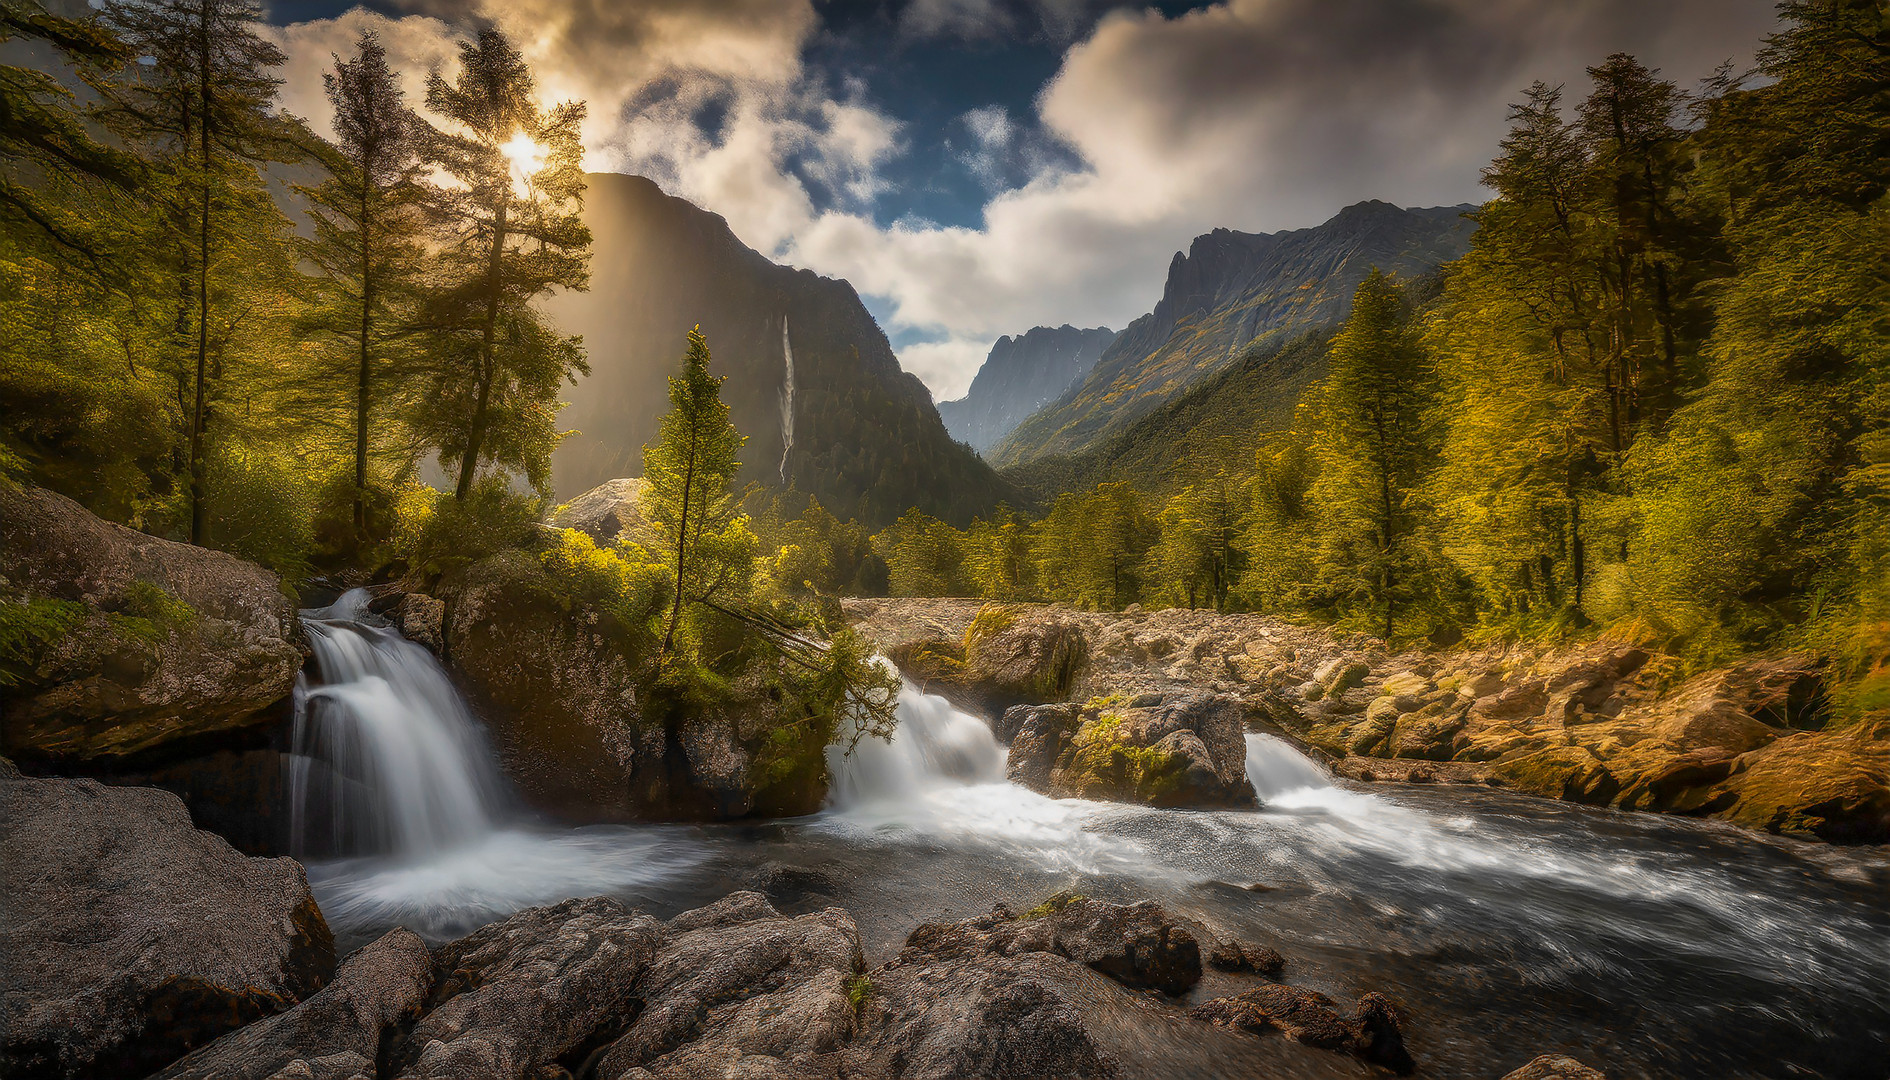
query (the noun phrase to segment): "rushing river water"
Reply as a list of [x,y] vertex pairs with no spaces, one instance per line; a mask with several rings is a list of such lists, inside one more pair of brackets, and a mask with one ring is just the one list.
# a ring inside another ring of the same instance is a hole
[[[1569,1052],[1621,1080],[1637,1077],[1890,1077],[1890,851],[1832,848],[1764,837],[1713,823],[1606,811],[1476,789],[1345,785],[1272,736],[1249,735],[1247,771],[1266,806],[1257,812],[1188,812],[1048,798],[1004,781],[1005,751],[984,723],[936,697],[905,691],[896,738],[836,757],[831,808],[808,818],[737,825],[540,828],[509,807],[478,730],[431,655],[386,630],[362,625],[361,595],[353,593],[331,608],[305,613],[325,684],[308,689],[290,772],[301,822],[324,842],[386,853],[310,863],[315,894],[345,948],[402,923],[432,938],[453,937],[524,906],[605,893],[665,916],[742,888],[761,888],[788,912],[840,905],[857,919],[870,962],[889,958],[917,922],[978,915],[1000,899],[1021,909],[1064,887],[1105,899],[1153,898],[1221,933],[1276,947],[1288,960],[1286,979],[1346,1001],[1374,989],[1401,1003],[1420,1077],[1496,1077],[1542,1052]],[[1211,973],[1195,997],[1232,990]]]

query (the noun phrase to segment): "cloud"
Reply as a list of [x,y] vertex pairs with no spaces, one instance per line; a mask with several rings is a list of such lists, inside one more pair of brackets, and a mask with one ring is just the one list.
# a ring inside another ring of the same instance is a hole
[[[1170,253],[1217,225],[1256,232],[1310,226],[1361,198],[1434,206],[1483,198],[1477,177],[1504,130],[1507,104],[1533,79],[1564,83],[1578,100],[1587,67],[1615,51],[1631,51],[1686,85],[1729,57],[1747,58],[1774,20],[1771,0],[1234,0],[1180,15],[1121,9],[1092,23],[1090,0],[914,0],[900,16],[906,33],[969,36],[991,26],[1086,27],[1036,101],[1034,124],[995,107],[963,114],[967,161],[994,187],[978,228],[944,227],[905,217],[881,226],[872,211],[889,195],[879,170],[900,152],[907,133],[854,86],[830,86],[804,69],[800,57],[819,21],[808,0],[497,0],[420,8],[396,20],[361,11],[284,30],[290,110],[323,118],[319,73],[364,24],[379,26],[395,60],[418,66],[451,61],[451,37],[484,17],[512,32],[551,97],[582,97],[592,104],[585,135],[589,167],[637,172],[726,217],[741,239],[774,257],[848,279],[875,300],[895,338],[928,342],[901,349],[901,360],[943,399],[961,393],[994,338],[1039,324],[1123,325],[1157,300]],[[1033,151],[1030,140],[1055,140],[1062,153]]]

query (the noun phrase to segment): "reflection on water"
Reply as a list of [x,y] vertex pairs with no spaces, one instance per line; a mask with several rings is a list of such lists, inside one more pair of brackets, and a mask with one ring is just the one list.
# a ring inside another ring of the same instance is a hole
[[1289,959],[1288,979],[1345,998],[1375,988],[1401,1002],[1412,1018],[1410,1042],[1428,1076],[1496,1076],[1542,1052],[1572,1051],[1620,1080],[1640,1076],[1882,1076],[1890,1048],[1890,861],[1880,852],[1844,851],[1760,837],[1715,824],[1594,810],[1481,790],[1345,787],[1277,738],[1248,736],[1248,772],[1265,805],[1260,811],[1186,812],[1047,798],[1003,781],[1004,752],[981,721],[910,689],[900,697],[901,726],[891,743],[864,742],[852,758],[834,757],[834,804],[820,815],[795,821],[710,827],[658,826],[551,831],[502,830],[426,858],[392,856],[315,865],[310,874],[325,912],[350,943],[399,922],[436,937],[451,936],[522,906],[603,892],[665,914],[765,880],[768,867],[813,867],[827,884],[802,905],[841,904],[858,918],[869,952],[885,958],[918,921],[974,915],[998,900],[1027,905],[1060,887],[1125,901],[1151,896],[1223,933],[1277,946]]

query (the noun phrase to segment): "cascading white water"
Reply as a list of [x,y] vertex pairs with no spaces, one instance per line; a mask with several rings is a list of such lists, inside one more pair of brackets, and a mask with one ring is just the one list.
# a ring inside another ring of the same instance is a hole
[[849,755],[838,746],[829,749],[829,763],[833,775],[832,802],[836,807],[849,808],[872,804],[911,802],[936,789],[1005,782],[1006,752],[984,722],[953,707],[942,697],[925,694],[902,684],[897,709],[899,723],[891,742],[863,738]]
[[501,785],[476,723],[440,665],[428,651],[390,630],[365,623],[368,594],[354,589],[328,608],[304,610],[301,621],[314,653],[319,685],[298,682],[293,749],[289,762],[292,851],[375,852],[422,855],[477,841],[493,832]]
[[785,380],[780,405],[783,437],[783,451],[779,469],[781,481],[784,485],[788,483],[788,463],[794,440],[795,365],[789,334],[788,317],[783,315],[783,345],[785,369]]
[[1247,734],[1246,739],[1245,772],[1263,805],[1294,792],[1332,787],[1331,777],[1322,767],[1284,740],[1270,734]]

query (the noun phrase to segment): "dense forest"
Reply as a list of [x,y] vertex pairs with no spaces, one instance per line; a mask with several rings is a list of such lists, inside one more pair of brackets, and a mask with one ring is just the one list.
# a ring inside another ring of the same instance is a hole
[[[1781,642],[1814,643],[1848,662],[1856,695],[1882,695],[1890,592],[1889,291],[1890,65],[1876,4],[1792,3],[1754,74],[1723,71],[1689,91],[1623,54],[1601,60],[1579,101],[1538,83],[1514,106],[1469,253],[1430,279],[1366,279],[1342,328],[1255,354],[1081,460],[1043,463],[1016,479],[1042,503],[984,515],[962,530],[915,510],[875,535],[800,494],[748,502],[765,580],[791,593],[874,593],[1055,600],[1108,609],[1138,603],[1295,613],[1403,641],[1621,633],[1654,639],[1702,662]],[[207,5],[107,3],[96,22],[73,22],[9,2],[6,34],[63,55],[71,79],[5,67],[0,277],[0,469],[70,495],[108,518],[242,554],[295,578],[315,567],[417,565],[483,550],[462,536],[545,511],[560,385],[585,370],[581,343],[548,322],[534,301],[587,280],[576,103],[541,110],[519,53],[494,29],[465,45],[456,81],[434,76],[425,103],[456,130],[438,131],[411,111],[371,34],[326,77],[338,138],[331,144],[271,109],[279,54],[260,34],[254,5],[224,0]],[[439,494],[416,480],[424,459],[439,460],[453,489]],[[282,209],[287,184],[314,224],[299,233]],[[1278,398],[1310,380],[1289,423]],[[539,487],[538,502],[512,491],[517,476]]]
[[[1543,84],[1526,92],[1485,181],[1498,194],[1477,212],[1473,249],[1435,280],[1367,279],[1340,331],[1253,357],[1084,458],[1039,464],[1013,478],[1050,498],[1040,519],[1003,512],[959,531],[915,511],[874,539],[893,593],[1054,600],[1092,607],[1183,605],[1298,614],[1406,642],[1501,638],[1558,639],[1609,632],[1657,642],[1701,664],[1771,645],[1812,644],[1847,664],[1849,705],[1860,710],[1890,695],[1890,439],[1890,203],[1890,57],[1875,4],[1788,4],[1788,27],[1769,42],[1752,77],[1722,72],[1690,92],[1622,54],[1603,59],[1579,101]],[[1323,368],[1285,425],[1242,389],[1278,381],[1267,364],[1285,360],[1292,372]],[[838,536],[823,588],[844,589],[858,572],[857,540],[813,511],[801,531]]]

